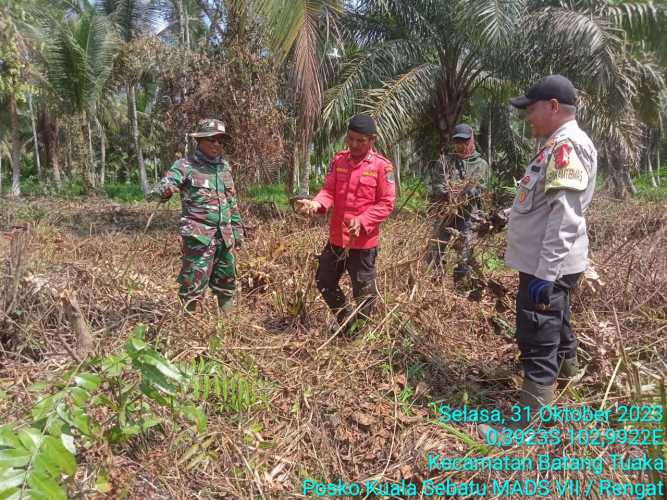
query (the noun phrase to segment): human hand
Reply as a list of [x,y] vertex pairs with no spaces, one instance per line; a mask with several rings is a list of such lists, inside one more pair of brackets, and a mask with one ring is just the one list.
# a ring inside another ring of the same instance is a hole
[[321,204],[317,201],[305,199],[296,200],[297,207],[296,208],[297,212],[304,215],[311,216],[315,215],[319,210],[321,208]]
[[533,278],[528,287],[529,295],[533,303],[540,307],[537,309],[546,309],[550,304],[550,296],[553,291],[554,283],[549,281],[544,280],[537,278]]
[[361,228],[361,224],[358,218],[355,217],[350,220],[348,224],[348,228],[350,236],[354,237],[358,237],[360,233]]
[[160,199],[161,197],[161,201],[166,201],[174,194],[179,191],[178,187],[172,184],[168,184],[164,189],[161,194]]

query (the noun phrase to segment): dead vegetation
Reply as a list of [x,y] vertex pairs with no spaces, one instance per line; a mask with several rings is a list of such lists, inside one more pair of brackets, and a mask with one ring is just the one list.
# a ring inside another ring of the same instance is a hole
[[[303,480],[338,481],[458,480],[508,478],[508,473],[454,473],[427,470],[426,456],[431,452],[454,457],[471,453],[504,454],[475,444],[473,426],[438,426],[438,404],[507,407],[516,397],[519,366],[513,338],[514,273],[500,266],[502,235],[494,235],[476,246],[483,288],[475,301],[454,292],[450,277],[439,279],[422,262],[431,224],[418,214],[403,213],[385,225],[379,262],[382,303],[376,319],[355,340],[329,339],[329,316],[312,282],[316,256],[326,240],[325,222],[307,222],[290,215],[250,221],[253,228],[248,247],[239,252],[240,292],[238,309],[230,317],[218,318],[212,298],[206,303],[204,315],[192,316],[180,312],[174,279],[180,264],[180,242],[176,230],[177,211],[160,208],[148,228],[146,222],[155,208],[144,204],[119,207],[107,202],[68,203],[43,201],[1,202],[3,312],[0,317],[0,422],[21,422],[39,394],[33,383],[57,384],[68,369],[83,363],[92,350],[97,356],[118,351],[136,324],[147,324],[148,336],[167,357],[176,362],[213,362],[260,384],[263,396],[248,408],[209,412],[207,431],[187,442],[150,432],[122,447],[84,451],[77,458],[81,470],[69,486],[72,495],[95,498],[94,474],[104,463],[114,493],[134,498],[300,498]],[[586,371],[582,384],[561,394],[559,404],[612,405],[618,402],[658,401],[667,368],[667,207],[637,203],[621,205],[599,198],[589,217],[594,262],[606,286],[598,294],[583,286],[574,299],[575,326]],[[631,447],[573,448],[551,448],[549,453],[579,455],[641,452]],[[518,448],[508,452],[520,456],[535,454],[539,450]],[[650,481],[650,477],[631,476],[627,481]],[[89,331],[94,342],[89,345],[82,331]],[[568,478],[584,478],[586,473],[569,473]]]

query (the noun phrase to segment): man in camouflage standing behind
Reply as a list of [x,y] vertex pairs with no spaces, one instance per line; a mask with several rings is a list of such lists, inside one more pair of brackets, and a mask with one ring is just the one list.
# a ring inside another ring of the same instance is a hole
[[233,307],[236,273],[233,249],[242,246],[244,232],[230,165],[222,156],[226,134],[224,125],[220,120],[209,119],[199,122],[196,132],[189,135],[197,140],[197,148],[190,157],[176,161],[163,177],[155,190],[161,201],[166,201],[177,191],[181,192],[182,214],[179,225],[183,243],[182,267],[177,280],[180,284],[179,296],[188,311],[196,311],[208,285],[216,296],[220,310],[227,312]]
[[[481,197],[490,177],[490,170],[488,164],[476,150],[473,129],[464,122],[455,126],[452,137],[454,154],[448,166],[453,167],[448,172],[439,161],[435,166],[435,171],[431,172],[431,178],[428,188],[429,201],[440,211],[444,205],[451,203],[460,203],[453,215],[438,216],[434,222],[432,239],[429,245],[427,260],[433,264],[441,272],[444,253],[452,234],[451,229],[459,231],[464,239],[459,255],[459,261],[454,271],[454,282],[458,286],[469,277],[472,271],[469,261],[472,253],[472,216],[481,209]],[[456,184],[465,185],[463,202],[452,199],[451,187]]]

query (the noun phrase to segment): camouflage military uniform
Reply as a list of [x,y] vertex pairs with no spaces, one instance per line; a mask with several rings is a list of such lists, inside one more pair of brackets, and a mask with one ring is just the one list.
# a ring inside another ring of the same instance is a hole
[[460,209],[454,217],[436,218],[433,225],[432,241],[429,247],[427,259],[441,269],[444,253],[451,236],[451,229],[455,229],[461,233],[464,240],[459,255],[459,262],[454,275],[455,281],[459,281],[469,274],[471,270],[468,264],[472,250],[472,215],[481,209],[481,196],[490,176],[490,170],[487,163],[477,151],[469,157],[465,159],[450,158],[448,163],[453,167],[452,172],[446,172],[441,163],[436,163],[430,173],[430,178],[428,184],[428,195],[430,203],[440,203],[449,201],[449,182],[476,181],[475,185],[467,189],[470,203]]
[[182,215],[179,223],[183,244],[182,268],[177,280],[180,284],[179,295],[185,304],[197,304],[208,285],[217,297],[221,308],[231,303],[235,290],[235,259],[232,249],[242,244],[243,228],[230,166],[228,162],[221,158],[209,158],[197,150],[190,158],[176,161],[161,180],[156,190],[158,195],[164,200],[168,199],[176,188],[181,191]]

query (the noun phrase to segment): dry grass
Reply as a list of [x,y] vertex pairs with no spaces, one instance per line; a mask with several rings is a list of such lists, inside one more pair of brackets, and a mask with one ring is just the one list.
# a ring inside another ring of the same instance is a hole
[[[475,302],[452,291],[451,279],[438,280],[421,259],[431,225],[418,215],[405,213],[385,225],[379,261],[379,284],[383,299],[376,320],[354,340],[329,339],[329,315],[312,282],[316,255],[326,240],[325,225],[290,217],[254,221],[249,245],[238,254],[242,289],[235,314],[220,319],[210,298],[204,314],[194,317],[180,312],[174,279],[180,264],[180,241],[175,229],[178,212],[160,208],[147,231],[143,230],[154,206],[142,204],[119,206],[103,200],[74,203],[42,201],[0,202],[1,253],[4,262],[21,235],[22,272],[6,268],[4,290],[18,283],[12,307],[0,316],[0,409],[0,421],[20,421],[36,396],[29,386],[36,382],[56,383],[77,361],[77,341],[56,298],[44,286],[74,292],[101,354],[118,351],[136,323],[148,324],[150,336],[171,360],[213,359],[234,371],[264,380],[266,400],[242,414],[211,414],[207,434],[196,438],[203,458],[196,462],[181,460],[189,445],[153,435],[108,453],[90,451],[78,456],[83,472],[77,476],[76,489],[90,498],[94,471],[104,461],[117,488],[125,487],[132,498],[299,498],[303,479],[362,481],[369,479],[421,481],[425,479],[485,480],[510,477],[510,473],[439,473],[426,470],[428,451],[451,457],[480,452],[466,436],[475,436],[473,424],[453,429],[437,425],[435,404],[499,406],[506,409],[517,397],[518,352],[513,341],[513,297],[502,294],[503,286],[513,294],[517,278],[505,268],[484,271],[496,286],[484,290],[481,300]],[[560,396],[561,404],[611,405],[654,396],[667,371],[667,207],[633,202],[623,205],[599,198],[589,217],[594,260],[606,286],[598,295],[583,287],[574,298],[575,325],[587,371],[582,384]],[[538,450],[542,453],[581,455],[639,452],[629,447],[598,449],[571,446]],[[478,255],[498,256],[503,237],[496,236],[477,245]],[[584,473],[546,474],[547,479],[588,478]],[[535,449],[516,448],[507,453],[523,456],[539,452]],[[631,476],[627,481],[650,481],[649,477]],[[622,480],[622,473],[604,473]]]

